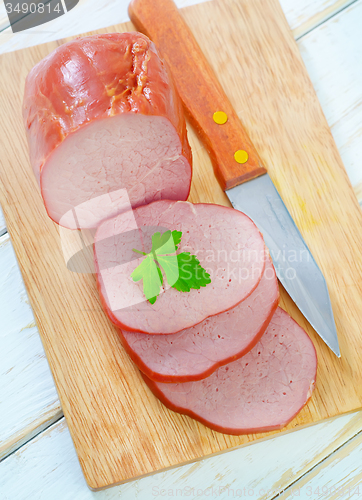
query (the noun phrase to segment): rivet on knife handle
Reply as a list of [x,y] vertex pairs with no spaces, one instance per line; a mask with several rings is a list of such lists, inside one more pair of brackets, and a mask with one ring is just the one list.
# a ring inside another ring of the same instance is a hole
[[[196,41],[192,33],[184,21],[172,0],[133,0],[129,7],[129,15],[136,28],[154,41],[162,56],[171,67],[177,90],[182,100],[191,122],[199,133],[210,155],[216,176],[221,186],[225,190],[233,187],[266,172],[261,160],[244,128]],[[227,121],[223,124],[216,123],[213,117],[215,112],[221,111],[227,115]],[[198,61],[197,66],[189,61]]]

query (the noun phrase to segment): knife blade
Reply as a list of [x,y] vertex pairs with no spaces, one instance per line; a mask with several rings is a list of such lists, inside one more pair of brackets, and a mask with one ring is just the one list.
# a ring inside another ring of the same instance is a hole
[[129,6],[129,15],[136,28],[153,40],[171,70],[176,87],[191,123],[197,131],[211,158],[216,178],[228,197],[234,208],[247,214],[255,223],[261,231],[272,258],[279,279],[302,313],[333,352],[340,358],[338,339],[329,293],[325,279],[267,172],[254,146],[190,30],[172,0],[132,0]]

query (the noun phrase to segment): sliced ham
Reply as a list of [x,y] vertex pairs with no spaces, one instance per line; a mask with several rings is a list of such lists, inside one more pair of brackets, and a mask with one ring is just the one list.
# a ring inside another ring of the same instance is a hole
[[268,325],[278,305],[279,293],[277,278],[270,257],[267,257],[263,276],[259,284],[249,297],[230,310],[207,319],[195,326],[172,335],[149,335],[142,333],[120,331],[122,342],[126,350],[139,369],[151,379],[157,381],[170,383],[199,380],[208,376],[219,367],[237,359],[251,350],[260,339]]
[[200,381],[172,384],[152,381],[143,374],[144,379],[154,394],[170,409],[190,416],[217,431],[229,434],[245,434],[268,431],[282,428],[292,420],[310,398],[315,385],[317,364],[316,352],[312,342],[303,329],[282,309],[278,307],[263,337],[252,350],[240,359],[219,368],[210,376]]
[[[180,101],[164,65],[153,43],[145,36],[137,32],[96,35],[80,38],[60,46],[33,68],[26,79],[23,110],[32,167],[37,178],[48,214],[54,221],[72,229],[96,227],[100,221],[127,208],[141,206],[160,199],[187,200],[191,179],[191,152],[187,138],[185,121]],[[81,206],[74,218],[74,208]],[[86,204],[99,197],[98,201]]]
[[[249,296],[259,283],[265,266],[265,254],[263,238],[254,223],[245,214],[233,209],[213,204],[194,204],[186,202],[158,201],[148,205],[119,215],[106,221],[100,225],[95,236],[95,262],[99,289],[102,301],[111,320],[120,328],[132,331],[154,334],[171,334],[193,326],[209,317],[230,309]],[[180,292],[173,288],[164,288],[153,305],[147,301],[144,294],[142,281],[134,282],[131,277],[133,270],[141,263],[143,258],[132,252],[133,248],[146,252],[151,251],[151,237],[156,231],[163,232],[169,229],[182,231],[182,238],[179,252],[187,251],[197,256],[201,264],[211,276],[211,283],[199,290],[193,289],[189,292]]]

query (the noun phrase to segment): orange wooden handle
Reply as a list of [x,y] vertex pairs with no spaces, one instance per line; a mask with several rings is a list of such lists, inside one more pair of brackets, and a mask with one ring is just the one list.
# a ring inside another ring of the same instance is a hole
[[[175,84],[191,122],[198,132],[211,157],[215,173],[220,184],[224,190],[235,186],[245,181],[258,176],[266,172],[259,156],[227,97],[189,28],[184,21],[172,0],[132,0],[129,9],[129,15],[136,28],[145,34],[155,43],[161,54],[171,69]],[[227,121],[223,124],[219,124],[214,121],[214,114],[217,110],[227,114]]]

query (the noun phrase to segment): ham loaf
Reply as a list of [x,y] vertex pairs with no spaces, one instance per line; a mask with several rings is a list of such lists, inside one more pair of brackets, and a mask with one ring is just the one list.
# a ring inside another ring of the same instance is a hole
[[219,367],[237,359],[251,350],[260,339],[268,325],[278,305],[279,294],[278,283],[273,265],[269,256],[266,260],[264,274],[259,284],[249,297],[230,310],[207,319],[195,326],[172,335],[149,335],[142,333],[120,331],[121,340],[127,352],[140,370],[153,380],[163,382],[183,382],[203,379],[208,376]]
[[265,333],[253,349],[240,359],[219,368],[211,376],[199,381],[173,384],[152,381],[143,374],[144,380],[155,395],[170,409],[190,416],[217,431],[230,434],[245,434],[270,431],[282,428],[292,420],[310,398],[315,385],[317,364],[316,352],[312,342],[303,329],[282,309],[278,307]]
[[[94,249],[98,286],[103,304],[111,320],[119,327],[126,330],[152,334],[171,334],[193,326],[209,317],[230,309],[248,297],[258,285],[264,270],[265,262],[264,242],[260,232],[252,221],[244,214],[234,209],[212,204],[194,204],[187,202],[158,201],[153,203],[119,215],[102,223],[96,232]],[[164,232],[168,229],[182,231],[182,238],[179,252],[187,251],[197,256],[201,264],[211,276],[211,283],[204,288],[193,289],[189,292],[180,292],[173,288],[164,288],[154,304],[150,304],[144,296],[142,281],[134,282],[130,275],[144,258],[133,252],[133,260],[130,261],[133,247],[146,253],[151,250],[151,236],[156,231]]]
[[[157,199],[186,200],[189,192],[191,179],[191,152],[187,138],[185,121],[180,101],[164,65],[153,43],[145,36],[136,32],[95,35],[77,39],[60,46],[33,68],[26,79],[23,110],[32,167],[39,184],[48,215],[57,223],[72,229],[96,227],[100,221],[125,209],[147,204]],[[74,218],[74,209],[80,205],[79,209]]]

